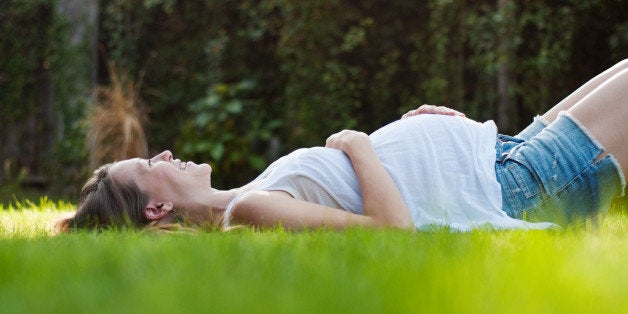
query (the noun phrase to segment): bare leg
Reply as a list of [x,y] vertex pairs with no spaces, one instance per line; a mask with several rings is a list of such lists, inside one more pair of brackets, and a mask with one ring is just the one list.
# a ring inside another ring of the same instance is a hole
[[628,68],[628,59],[625,59],[606,70],[587,82],[556,105],[544,114],[543,117],[547,123],[553,122],[557,117],[559,112],[568,110],[593,91],[616,74]]
[[605,149],[604,153],[599,156],[601,158],[609,153],[615,157],[624,171],[628,168],[628,69],[623,69],[600,85],[570,108],[567,111],[581,123]]

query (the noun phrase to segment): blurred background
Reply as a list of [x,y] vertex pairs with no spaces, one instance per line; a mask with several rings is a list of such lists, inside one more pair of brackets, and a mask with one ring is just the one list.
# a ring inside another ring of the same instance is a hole
[[423,103],[451,106],[477,120],[495,119],[502,133],[514,133],[594,75],[628,56],[628,0],[534,1],[497,0],[487,1],[425,0],[301,1],[285,0],[1,0],[0,5],[0,172],[0,203],[43,195],[74,201],[86,177],[101,163],[137,156],[145,157],[170,148],[177,158],[210,163],[214,169],[213,185],[227,189],[251,180],[274,159],[299,147],[321,145],[328,135],[346,127],[369,132]]

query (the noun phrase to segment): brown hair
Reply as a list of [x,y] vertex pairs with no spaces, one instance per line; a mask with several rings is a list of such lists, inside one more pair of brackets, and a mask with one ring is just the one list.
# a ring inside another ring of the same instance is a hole
[[148,202],[148,195],[140,190],[140,188],[133,182],[121,184],[113,181],[108,174],[111,164],[106,164],[97,169],[85,184],[81,191],[76,212],[74,216],[60,221],[55,225],[58,232],[66,232],[83,229],[100,230],[111,228],[123,228],[127,227],[140,228],[147,226],[150,222],[144,215],[144,210]]

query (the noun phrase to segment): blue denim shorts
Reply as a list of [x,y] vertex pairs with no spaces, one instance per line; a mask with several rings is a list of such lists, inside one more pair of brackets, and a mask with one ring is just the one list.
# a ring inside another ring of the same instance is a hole
[[596,162],[596,158],[605,150],[601,146],[577,120],[563,111],[554,122],[548,125],[539,117],[534,118],[533,123],[515,137],[498,134],[496,145],[496,176],[502,187],[503,210],[511,217],[528,221],[547,221],[565,225],[580,222],[607,211],[615,197],[623,194],[626,183],[622,170],[614,157],[609,154]]

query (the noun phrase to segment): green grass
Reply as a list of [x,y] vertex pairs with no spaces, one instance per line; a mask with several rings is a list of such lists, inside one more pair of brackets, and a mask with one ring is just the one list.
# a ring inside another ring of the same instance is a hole
[[387,230],[354,229],[341,232],[320,231],[291,233],[280,230],[260,232],[241,230],[225,233],[212,232],[160,234],[123,231],[52,236],[49,228],[52,222],[71,209],[71,205],[44,200],[38,204],[26,203],[14,208],[1,208],[0,214],[0,313],[165,313],[169,312],[234,313],[562,313],[604,313],[623,312],[628,306],[628,235],[628,218],[619,214],[610,215],[599,229],[557,231],[481,231],[462,233],[443,231],[412,233]]

